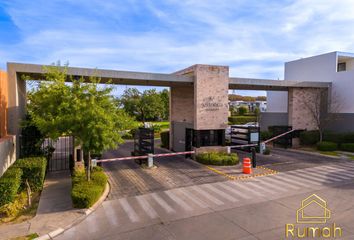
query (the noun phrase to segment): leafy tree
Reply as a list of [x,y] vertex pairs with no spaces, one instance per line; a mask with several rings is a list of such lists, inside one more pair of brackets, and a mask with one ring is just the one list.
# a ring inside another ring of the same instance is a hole
[[170,95],[169,90],[165,89],[163,91],[162,90],[160,94],[164,107],[164,114],[163,119],[165,120],[169,119],[169,101]]
[[241,114],[241,116],[246,114],[248,110],[246,107],[242,106],[238,108],[238,112],[240,116]]
[[137,88],[128,88],[123,94],[120,100],[121,105],[122,105],[124,110],[132,116],[136,117],[140,121],[144,122],[148,120],[153,120],[162,119],[166,117],[166,112],[169,110],[166,110],[166,93],[162,94],[159,93],[154,89],[145,90],[144,92],[140,92]]
[[[81,145],[86,157],[85,160],[88,164],[87,171],[87,178],[90,179],[90,175],[91,161],[90,157],[91,153],[101,153],[105,150],[112,148],[124,141],[121,137],[121,131],[130,127],[134,121],[121,109],[119,109],[111,95],[112,87],[106,87],[103,88],[98,86],[100,79],[92,76],[86,83],[83,78],[77,79],[67,75],[67,67],[61,68],[57,66],[53,66],[46,69],[45,80],[40,83],[38,89],[30,92],[28,97],[29,101],[28,110],[32,117],[35,124],[44,135],[56,140],[63,135],[71,135],[75,137],[76,143]],[[73,84],[65,84],[68,76]]]

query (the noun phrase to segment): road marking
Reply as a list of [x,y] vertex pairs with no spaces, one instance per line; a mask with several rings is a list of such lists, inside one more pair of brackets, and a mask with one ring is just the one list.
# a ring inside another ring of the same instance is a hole
[[352,178],[348,176],[334,175],[337,173],[334,171],[324,170],[323,169],[321,173],[312,171],[308,171],[313,175],[316,175],[322,177],[329,178],[333,178],[335,182],[336,181],[340,181],[349,179]]
[[288,178],[288,176],[287,175],[283,175],[279,174],[275,176],[272,177],[279,180],[280,179],[282,181],[290,183],[288,184],[297,185],[303,187],[309,187],[309,183],[302,182],[292,179]]
[[209,184],[204,185],[205,188],[207,188],[215,193],[232,202],[234,202],[239,201],[239,200],[228,194],[220,190]]
[[121,198],[123,199],[119,199],[119,201],[123,209],[126,213],[128,217],[131,221],[132,222],[138,222],[139,220],[139,218],[137,214],[128,202],[126,198]]
[[219,186],[229,191],[242,198],[247,199],[251,199],[251,197],[246,194],[242,192],[237,190],[229,185],[228,186],[226,181],[226,183],[224,182],[221,182],[217,183]]
[[175,213],[175,210],[170,207],[166,202],[166,201],[162,199],[159,195],[156,194],[158,193],[152,193],[151,195],[160,206],[168,213]]
[[301,187],[295,186],[292,184],[287,183],[283,182],[282,181],[278,179],[274,179],[273,177],[265,177],[264,176],[263,181],[267,181],[272,183],[278,185],[282,186],[286,188],[291,188],[296,190],[300,188]]
[[244,183],[247,183],[245,182],[238,183],[236,182],[230,182],[230,184],[232,184],[246,191],[251,192],[251,194],[258,195],[256,196],[264,197],[265,195],[248,187],[244,186]]
[[265,178],[262,178],[258,180],[261,184],[265,185],[271,188],[277,189],[279,191],[286,191],[288,190],[284,188],[276,185],[277,184],[273,184],[265,181],[264,182]]
[[334,172],[339,174],[340,175],[349,176],[347,177],[353,178],[354,176],[354,172],[350,172],[350,170],[348,173],[348,170],[343,168],[337,168],[328,166],[324,167],[330,170],[330,171],[334,173]]
[[181,189],[177,189],[175,190],[181,192],[181,193],[200,207],[202,208],[206,208],[209,206],[206,203],[196,196],[192,194],[192,193],[188,191],[184,188],[179,188]]
[[301,180],[302,181],[306,181],[315,185],[319,185],[318,186],[325,184],[324,183],[323,181],[319,181],[318,178],[312,177],[306,175],[306,176],[299,174],[294,173],[290,174],[285,175],[290,178],[294,178],[298,180],[297,181]]
[[194,210],[186,203],[174,193],[170,190],[169,191],[165,191],[166,196],[167,195],[175,202],[184,209],[188,211]]
[[155,210],[151,207],[149,203],[145,198],[147,196],[143,195],[139,195],[141,196],[137,196],[136,198],[138,202],[142,208],[151,219],[157,218],[158,216],[158,215]]
[[103,202],[102,207],[103,205],[104,212],[107,218],[110,223],[110,224],[115,225],[117,226],[118,224],[118,219],[114,211],[114,208],[112,206],[111,201],[105,201],[107,202]]
[[321,179],[323,184],[326,183],[330,182],[341,181],[339,178],[339,180],[333,177],[329,177],[318,174],[315,174],[308,171],[297,171],[293,173],[298,174],[304,174],[306,175],[301,175],[302,177],[309,178],[315,180],[319,181],[317,180]]
[[202,189],[198,186],[192,186],[191,188],[197,192],[202,195],[208,200],[209,200],[214,203],[218,205],[223,205],[224,203],[216,198],[214,197],[210,194],[204,190]]
[[278,192],[263,186],[264,187],[260,186],[261,182],[258,182],[258,184],[255,182],[247,182],[246,184],[253,186],[255,188],[257,188],[261,190],[262,191],[266,192],[270,194],[277,194]]

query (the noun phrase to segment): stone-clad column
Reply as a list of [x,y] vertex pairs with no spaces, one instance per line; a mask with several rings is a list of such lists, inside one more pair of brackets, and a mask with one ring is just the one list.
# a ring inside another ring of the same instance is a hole
[[324,90],[316,88],[290,88],[288,94],[288,109],[289,125],[293,127],[293,129],[297,129],[318,130],[318,125],[315,120],[320,117],[323,112],[323,105],[327,105],[320,102],[324,101],[323,94]]

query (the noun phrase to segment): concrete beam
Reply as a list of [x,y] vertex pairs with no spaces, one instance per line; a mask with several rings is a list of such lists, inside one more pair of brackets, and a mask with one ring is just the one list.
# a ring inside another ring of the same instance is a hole
[[257,90],[263,90],[286,91],[290,89],[288,88],[330,88],[332,83],[328,82],[301,82],[297,81],[279,80],[256,79],[246,78],[241,78],[231,77],[229,81],[229,89],[234,89]]
[[[188,85],[193,85],[194,78],[190,76],[183,76],[171,74],[152,73],[142,72],[122,71],[99,69],[90,68],[86,68],[68,67],[68,75],[81,77],[88,78],[94,76],[100,77],[102,83],[106,83],[110,80],[112,84],[133,85],[163,86]],[[8,68],[12,68],[18,74],[23,74],[37,80],[43,79],[45,71],[43,67],[48,67],[48,65],[31,64],[17,63],[8,63]]]

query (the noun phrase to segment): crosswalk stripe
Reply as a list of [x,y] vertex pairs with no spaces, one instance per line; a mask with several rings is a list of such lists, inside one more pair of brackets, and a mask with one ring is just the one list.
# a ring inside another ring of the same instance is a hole
[[286,174],[281,174],[283,175],[279,174],[278,176],[283,176],[288,179],[291,179],[296,182],[301,182],[306,184],[306,186],[311,185],[315,185],[320,186],[318,185],[323,185],[323,183],[321,182],[315,181],[311,179],[303,178],[302,176],[294,175],[288,173]]
[[278,192],[268,188],[267,186],[265,187],[264,185],[263,187],[259,185],[262,185],[261,182],[256,182],[258,183],[252,182],[247,182],[247,184],[253,186],[253,187],[258,189],[264,192],[271,194],[277,194]]
[[239,200],[228,194],[220,190],[209,184],[205,185],[204,186],[204,187],[209,189],[210,190],[215,193],[232,202],[234,202],[239,201]]
[[116,214],[114,212],[114,208],[112,206],[111,201],[107,201],[102,204],[104,211],[105,214],[108,219],[109,222],[113,225],[118,225],[118,220]]
[[327,166],[324,168],[326,168],[332,171],[333,172],[337,172],[341,175],[343,175],[353,178],[354,176],[354,171],[350,172],[349,173],[347,169],[334,167]]
[[127,215],[129,219],[133,222],[138,222],[140,220],[137,214],[128,202],[126,198],[121,198],[123,199],[119,199],[119,201],[123,209]]
[[338,163],[334,166],[341,167],[342,167],[346,169],[354,169],[354,166],[352,164],[344,163]]
[[208,200],[209,200],[214,203],[218,205],[222,205],[225,204],[221,201],[217,199],[207,192],[199,187],[200,186],[192,186],[191,188],[197,192],[202,195]]
[[170,191],[165,191],[166,196],[167,195],[175,202],[184,209],[188,211],[194,210],[186,203],[174,193],[173,192],[169,190]]
[[270,187],[272,190],[273,188],[278,190],[279,191],[286,191],[288,190],[280,186],[277,186],[277,185],[273,183],[274,184],[265,181],[265,178],[261,178],[260,181],[260,183]]
[[252,192],[250,193],[258,196],[263,197],[264,197],[264,194],[260,193],[261,192],[255,191],[255,190],[248,187],[244,186],[244,183],[229,182],[231,183],[229,184],[232,184],[248,192]]
[[220,185],[219,186],[229,191],[242,198],[247,199],[251,199],[251,197],[244,193],[241,193],[243,192],[237,190],[229,185],[228,185],[224,182],[220,182],[216,184]]
[[155,210],[151,207],[149,203],[145,198],[147,196],[141,195],[139,196],[136,197],[136,198],[138,202],[142,208],[146,213],[149,217],[153,219],[158,217],[158,215]]
[[175,210],[170,207],[166,202],[166,201],[162,199],[159,195],[156,194],[158,193],[152,193],[151,195],[160,206],[168,213],[175,213]]
[[315,180],[322,179],[324,183],[326,182],[330,182],[341,181],[341,180],[336,178],[332,176],[333,177],[329,176],[326,176],[322,175],[307,171],[303,171],[301,172],[299,171],[294,174],[306,174],[303,177],[311,178]]
[[340,181],[345,180],[350,178],[352,177],[337,175],[336,176],[334,171],[330,171],[326,170],[328,171],[322,171],[321,173],[312,171],[309,171],[310,174],[319,176],[327,178],[333,178],[334,181]]
[[299,187],[292,184],[286,183],[276,179],[275,180],[273,176],[268,176],[270,177],[265,177],[263,178],[263,182],[266,182],[267,181],[274,184],[274,185],[278,185],[282,186],[286,188],[291,188],[296,190],[300,188]]
[[301,174],[295,173],[292,172],[291,174],[287,174],[287,177],[294,178],[302,181],[306,181],[311,183],[315,185],[323,185],[325,181],[323,181],[317,178],[308,176],[308,175]]
[[288,176],[284,175],[277,174],[279,175],[272,176],[272,178],[285,182],[289,183],[291,185],[296,185],[302,187],[308,187],[309,185],[309,183],[302,182],[292,179],[288,178]]
[[189,191],[188,191],[184,188],[179,188],[181,189],[177,189],[177,191],[181,192],[181,193],[200,207],[202,208],[206,208],[209,206],[206,203],[196,196],[194,195]]

